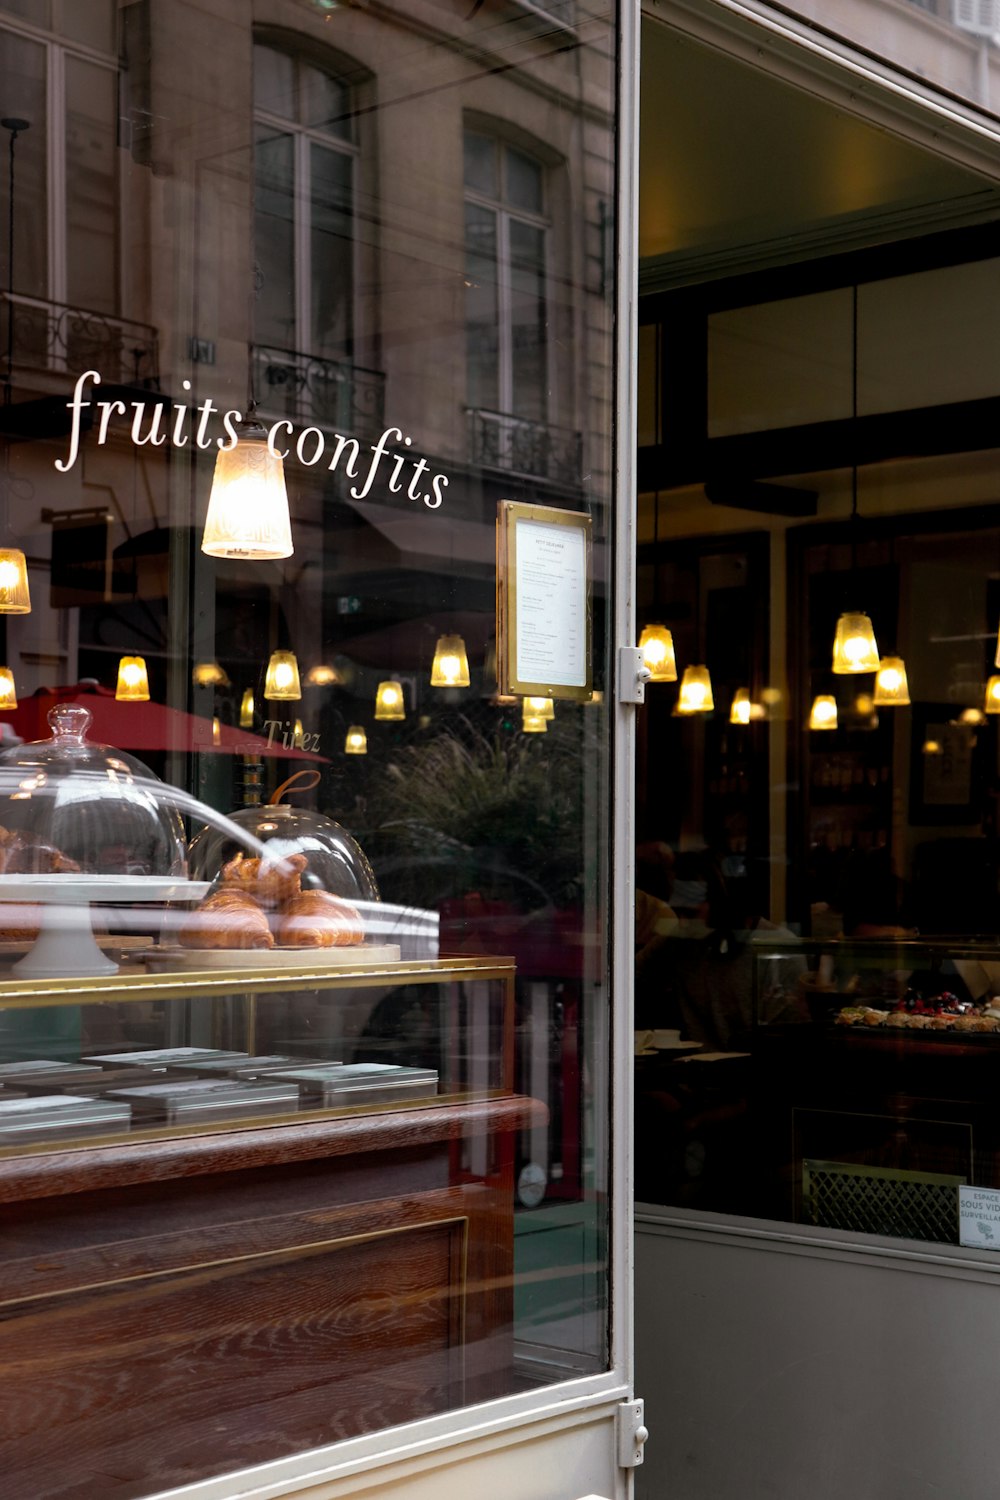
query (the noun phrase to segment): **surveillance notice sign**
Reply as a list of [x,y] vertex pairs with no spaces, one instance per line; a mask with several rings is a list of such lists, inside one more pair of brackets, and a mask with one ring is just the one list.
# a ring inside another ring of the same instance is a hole
[[963,1185],[958,1187],[959,1201],[960,1244],[1000,1251],[1000,1190],[974,1186]]

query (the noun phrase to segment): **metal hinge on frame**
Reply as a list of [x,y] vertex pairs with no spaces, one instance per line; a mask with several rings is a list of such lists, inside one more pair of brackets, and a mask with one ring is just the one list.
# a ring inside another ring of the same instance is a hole
[[620,647],[618,655],[618,702],[629,704],[643,704],[645,699],[645,685],[651,674],[639,647]]
[[644,1462],[644,1446],[648,1437],[648,1430],[644,1424],[644,1401],[639,1398],[618,1404],[616,1421],[618,1466],[624,1468],[635,1468]]

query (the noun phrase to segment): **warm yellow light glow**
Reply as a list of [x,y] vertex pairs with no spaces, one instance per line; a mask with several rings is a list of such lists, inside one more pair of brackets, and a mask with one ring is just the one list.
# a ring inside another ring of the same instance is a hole
[[548,724],[545,718],[539,715],[523,713],[522,720],[522,728],[524,733],[546,733],[548,729]]
[[773,686],[768,686],[763,689],[761,695],[762,703],[769,708],[773,708],[779,705],[782,700],[782,692],[780,688]]
[[987,682],[985,693],[984,710],[986,714],[1000,714],[1000,675],[992,675]]
[[678,680],[674,645],[671,631],[663,625],[653,624],[644,627],[639,640],[639,649],[642,653],[644,662],[650,673],[649,682],[670,682]]
[[247,687],[242,696],[239,717],[240,727],[249,729],[253,727],[255,706],[253,690]]
[[18,707],[15,685],[12,671],[7,667],[0,667],[0,711],[13,710]]
[[832,671],[839,675],[877,671],[879,664],[879,654],[870,618],[864,612],[845,612],[838,618],[833,652]]
[[906,668],[902,658],[888,656],[882,659],[875,678],[874,703],[875,707],[905,706],[910,704]]
[[275,650],[270,657],[265,678],[264,695],[265,699],[275,701],[287,701],[301,699],[301,689],[298,665],[295,654],[288,650]]
[[123,656],[120,660],[115,698],[119,701],[139,702],[148,701],[150,697],[147,670],[144,658],[140,656]]
[[714,699],[709,671],[705,665],[694,665],[686,668],[682,678],[676,709],[678,715],[688,715],[714,711]]
[[215,662],[197,662],[192,669],[192,680],[195,686],[229,686],[228,676],[219,664]]
[[446,634],[438,638],[431,670],[430,685],[440,687],[468,687],[470,683],[469,666],[465,644],[461,634]]
[[264,428],[258,423],[246,423],[235,446],[218,452],[202,542],[202,551],[213,557],[258,560],[279,559],[291,556],[293,552],[289,511],[282,459],[269,451]]
[[386,680],[378,684],[375,703],[375,718],[379,720],[400,721],[405,718],[405,701],[401,684],[395,680]]
[[340,680],[335,667],[320,664],[311,668],[306,675],[306,683],[311,686],[327,686],[336,684]]
[[554,700],[550,697],[528,695],[523,700],[523,711],[525,715],[542,718],[549,721],[554,719]]
[[922,743],[922,753],[929,755],[943,753],[943,748],[939,740],[929,738]]
[[220,720],[217,716],[213,716],[212,723],[212,745],[218,747],[221,743],[221,724]]
[[730,718],[730,723],[736,725],[745,725],[751,722],[752,706],[748,688],[740,688],[735,691],[731,705]]
[[345,743],[345,754],[363,755],[367,753],[367,737],[364,728],[358,725],[353,725],[348,728]]
[[19,548],[2,548],[0,552],[0,613],[17,614],[25,614],[30,612],[31,608],[26,560],[25,555]]
[[836,699],[831,695],[819,695],[814,698],[810,713],[808,726],[810,730],[833,730],[837,728],[838,722],[838,715]]
[[977,726],[981,726],[986,723],[986,716],[982,709],[969,707],[963,710],[959,717],[959,722],[968,725]]
[[998,629],[998,634],[997,645],[995,655],[995,666],[1000,667],[1000,629]]
[[293,725],[293,746],[300,749],[303,747],[304,731],[303,725],[301,719],[295,718]]

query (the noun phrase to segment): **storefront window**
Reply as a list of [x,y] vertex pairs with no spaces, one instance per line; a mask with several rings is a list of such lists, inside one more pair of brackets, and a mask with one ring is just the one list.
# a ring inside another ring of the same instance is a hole
[[[254,21],[246,5],[0,3],[0,75],[6,86],[0,191],[14,252],[0,257],[0,670],[0,1214],[11,1382],[3,1430],[16,1433],[17,1493],[137,1498],[362,1435],[609,1368],[609,605],[614,441],[613,268],[599,263],[615,196],[615,11],[557,6],[345,6],[278,0]],[[506,501],[577,540],[585,683],[551,650],[535,715],[511,686],[515,647],[498,598],[498,517]],[[72,1365],[58,1417],[48,1397]]]

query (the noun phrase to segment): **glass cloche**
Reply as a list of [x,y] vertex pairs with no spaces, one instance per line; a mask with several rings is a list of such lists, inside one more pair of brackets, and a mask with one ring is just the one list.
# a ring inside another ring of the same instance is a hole
[[5,875],[65,875],[182,878],[187,874],[184,828],[172,790],[141,762],[120,750],[87,739],[92,714],[81,703],[56,704],[47,714],[52,736],[0,752],[0,871]]
[[[321,889],[350,902],[378,902],[379,895],[374,873],[360,845],[339,823],[321,814],[279,801],[235,811],[227,821],[265,845],[268,856],[278,862],[299,854],[306,860],[301,872],[302,889]],[[245,848],[236,841],[230,829],[206,826],[195,835],[189,847],[189,864],[193,879],[215,881],[225,865]]]

